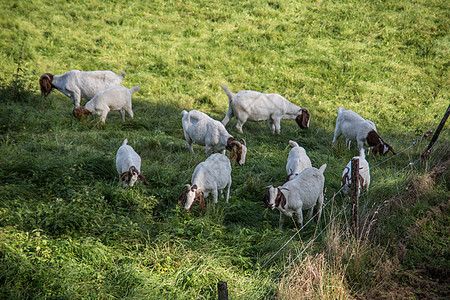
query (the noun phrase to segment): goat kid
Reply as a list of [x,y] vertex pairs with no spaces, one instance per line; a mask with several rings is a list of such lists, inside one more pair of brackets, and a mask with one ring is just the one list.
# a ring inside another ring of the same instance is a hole
[[114,86],[120,86],[125,76],[125,72],[121,70],[121,75],[118,75],[111,71],[86,71],[72,70],[61,75],[54,75],[50,73],[46,73],[41,76],[39,80],[41,94],[46,97],[54,87],[56,89],[71,99],[75,108],[79,107],[81,102],[81,98],[84,98],[88,100],[92,99],[98,92]]
[[297,142],[290,140],[289,143],[292,148],[289,153],[286,166],[287,177],[286,180],[287,181],[294,179],[300,173],[307,168],[312,167],[311,161],[309,157],[308,157],[304,148],[299,146]]
[[129,140],[125,139],[122,144],[119,148],[117,152],[116,159],[116,168],[119,175],[119,179],[123,184],[124,188],[128,186],[132,187],[136,182],[139,178],[143,183],[144,185],[148,185],[144,176],[140,173],[141,163],[141,159],[140,157],[131,146],[127,145],[128,141]]
[[216,153],[211,155],[203,162],[197,165],[193,173],[191,180],[192,186],[190,184],[186,184],[187,190],[182,193],[179,198],[178,204],[182,207],[185,200],[184,206],[185,212],[189,212],[197,200],[199,201],[199,208],[201,212],[204,208],[205,204],[205,199],[211,193],[213,197],[214,204],[218,202],[218,191],[222,192],[226,188],[226,202],[228,203],[232,180],[231,175],[231,164],[229,159],[224,155],[220,153]]
[[323,173],[327,165],[325,164],[318,169],[314,167],[308,168],[303,171],[294,179],[287,182],[282,186],[276,188],[271,185],[266,187],[268,190],[263,199],[266,207],[268,207],[272,210],[276,208],[280,211],[279,228],[281,231],[284,221],[284,216],[292,217],[295,213],[298,219],[298,223],[303,227],[303,215],[302,210],[309,210],[308,219],[312,217],[314,207],[317,203],[318,211],[318,224],[320,220],[324,197],[323,192],[325,179]]
[[89,115],[93,114],[100,115],[102,123],[105,123],[109,110],[118,111],[123,121],[125,121],[125,112],[127,112],[132,119],[134,116],[132,109],[132,94],[140,90],[140,86],[138,85],[129,89],[123,86],[115,86],[99,92],[89,101],[85,105],[74,108],[73,115],[80,120]]
[[390,150],[395,156],[396,154],[393,148],[388,144],[383,141],[377,132],[375,125],[372,121],[364,119],[359,115],[351,110],[347,110],[343,107],[339,107],[338,112],[333,140],[332,144],[336,144],[338,138],[343,134],[346,138],[346,143],[349,149],[351,141],[356,141],[358,146],[358,150],[362,149],[364,146],[369,147],[373,147],[372,152],[373,156],[380,152],[380,155],[386,155]]
[[239,143],[231,134],[229,134],[222,123],[213,119],[204,113],[196,110],[192,110],[188,112],[184,110],[181,112],[182,118],[182,123],[184,134],[186,141],[186,147],[194,154],[193,143],[204,146],[207,154],[214,152],[221,152],[225,155],[225,150],[230,150],[230,159],[233,163],[237,162],[241,166],[245,164],[247,149],[245,140],[241,139]]
[[[359,160],[359,189],[358,196],[363,188],[369,191],[370,179],[370,170],[369,165],[365,157],[365,152],[364,148],[360,148],[360,155],[352,158]],[[351,159],[346,166],[342,173],[341,184],[342,189],[343,187],[342,193],[343,191],[344,196],[349,196],[351,191],[351,182],[352,178],[351,175],[352,163]]]
[[233,94],[227,86],[221,86],[225,92],[229,99],[229,107],[226,115],[222,122],[225,126],[234,115],[238,120],[236,127],[239,133],[242,133],[242,127],[246,121],[252,121],[254,122],[267,120],[273,135],[275,132],[280,135],[280,123],[281,119],[293,119],[296,121],[300,128],[305,129],[309,127],[310,115],[309,110],[298,106],[292,103],[285,98],[278,94],[266,94],[254,91],[246,90]]

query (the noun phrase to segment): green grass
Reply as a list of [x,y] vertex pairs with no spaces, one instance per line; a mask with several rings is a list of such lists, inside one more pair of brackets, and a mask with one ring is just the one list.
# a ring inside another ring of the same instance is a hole
[[[219,280],[228,282],[230,297],[238,299],[302,297],[319,299],[373,296],[382,272],[400,284],[415,286],[401,278],[404,270],[429,268],[432,281],[445,280],[434,274],[449,262],[445,232],[448,232],[448,208],[433,214],[448,198],[448,171],[419,196],[411,196],[412,179],[426,177],[431,168],[448,160],[449,135],[446,126],[433,151],[431,160],[396,173],[424,152],[427,140],[373,169],[371,192],[360,200],[361,220],[378,210],[379,216],[368,241],[355,241],[340,233],[347,227],[347,213],[328,229],[279,281],[274,280],[315,234],[315,220],[265,267],[259,269],[295,232],[295,224],[286,219],[284,230],[278,231],[278,212],[263,209],[263,186],[283,184],[290,138],[305,148],[315,167],[326,163],[326,199],[339,189],[342,169],[357,151],[345,149],[342,137],[335,150],[331,145],[337,108],[342,105],[375,122],[381,136],[399,152],[437,125],[448,107],[449,11],[445,1],[270,1],[264,4],[259,1],[83,1],[75,2],[37,0],[33,1],[0,1],[0,222],[0,297],[5,298],[91,298],[170,299],[217,298],[216,285]],[[209,203],[203,214],[195,207],[188,215],[176,203],[197,164],[207,158],[203,147],[194,146],[197,155],[191,155],[185,147],[180,111],[197,109],[221,121],[229,105],[221,84],[235,92],[246,89],[280,93],[292,102],[309,108],[312,116],[310,130],[300,130],[294,121],[282,120],[280,136],[271,135],[267,123],[245,123],[243,135],[236,132],[234,118],[227,127],[231,134],[248,142],[247,165],[233,167],[233,182],[230,202]],[[141,90],[133,96],[134,120],[121,121],[117,112],[112,112],[103,126],[95,116],[79,121],[71,117],[72,102],[56,90],[45,98],[39,95],[38,78],[43,73],[61,74],[73,69],[127,71],[123,86],[141,85]],[[122,189],[115,170],[115,154],[125,137],[142,158],[142,171],[150,185]],[[338,196],[327,207],[318,230],[322,230],[347,201]],[[398,254],[404,234],[409,232],[405,255]],[[291,286],[305,275],[311,284]],[[386,158],[369,157],[369,163],[374,166]],[[309,270],[318,270],[321,280],[314,281]],[[379,209],[391,201],[401,208]],[[404,292],[403,296],[420,297],[425,294]],[[393,287],[383,285],[387,296]],[[427,292],[443,296],[446,291]],[[335,260],[329,253],[343,256]],[[331,244],[333,235],[339,242]]]

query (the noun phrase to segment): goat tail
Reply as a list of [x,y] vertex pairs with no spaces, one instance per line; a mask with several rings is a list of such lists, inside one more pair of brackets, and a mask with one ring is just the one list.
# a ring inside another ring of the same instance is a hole
[[182,118],[183,117],[187,115],[189,113],[185,110],[184,109],[181,113]]
[[298,143],[294,141],[290,140],[289,143],[290,146],[294,148],[295,147],[299,147]]
[[140,90],[140,85],[137,85],[129,89],[130,93],[132,94]]
[[340,108],[339,106],[337,113],[338,115],[343,111],[346,109],[342,106]]
[[223,85],[221,85],[221,87],[225,92],[229,99],[229,102],[231,102],[234,94],[233,94],[227,86]]
[[127,145],[128,141],[126,137],[122,144],[122,146]]
[[323,164],[319,169],[320,173],[323,174],[327,166],[327,164]]

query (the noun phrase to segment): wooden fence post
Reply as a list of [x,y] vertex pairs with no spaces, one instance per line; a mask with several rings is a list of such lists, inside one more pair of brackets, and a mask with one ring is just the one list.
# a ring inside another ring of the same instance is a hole
[[221,300],[228,300],[228,293],[227,282],[221,281],[219,281],[217,285],[218,291],[218,299]]
[[445,113],[432,138],[426,150],[421,156],[422,160],[423,159],[427,158],[432,148],[445,124],[450,114],[450,105],[449,105]]
[[354,236],[358,238],[359,230],[358,209],[359,187],[359,159],[353,158],[351,162],[351,230]]

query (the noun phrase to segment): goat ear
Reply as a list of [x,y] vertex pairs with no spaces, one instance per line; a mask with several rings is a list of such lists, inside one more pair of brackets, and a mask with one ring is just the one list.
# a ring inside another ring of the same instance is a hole
[[341,182],[341,187],[342,187],[347,183],[349,176],[348,177],[348,172],[342,177]]
[[265,207],[268,207],[270,195],[270,191],[268,190],[265,194],[263,198],[263,200]]
[[180,206],[182,206],[184,200],[186,199],[188,191],[184,191],[184,193],[183,191],[179,197],[178,204]]
[[364,179],[360,173],[359,175],[359,179],[361,188],[364,189]]
[[128,170],[127,172],[123,172],[120,176],[120,181],[128,181],[130,176]]
[[281,200],[281,195],[282,195],[281,191],[278,191],[278,193],[275,200],[275,205],[277,208],[280,204]]
[[202,191],[201,194],[200,192],[198,197],[199,201],[199,210],[202,211],[203,211],[205,204],[205,202]]
[[281,205],[283,209],[284,209],[287,203],[287,200],[284,194],[280,191],[281,197]]
[[139,174],[138,178],[143,182],[143,184],[147,186],[148,184],[146,181],[146,180],[144,176],[145,175]]
[[237,147],[235,146],[233,146],[230,152],[230,159],[233,164],[235,164],[238,158]]

